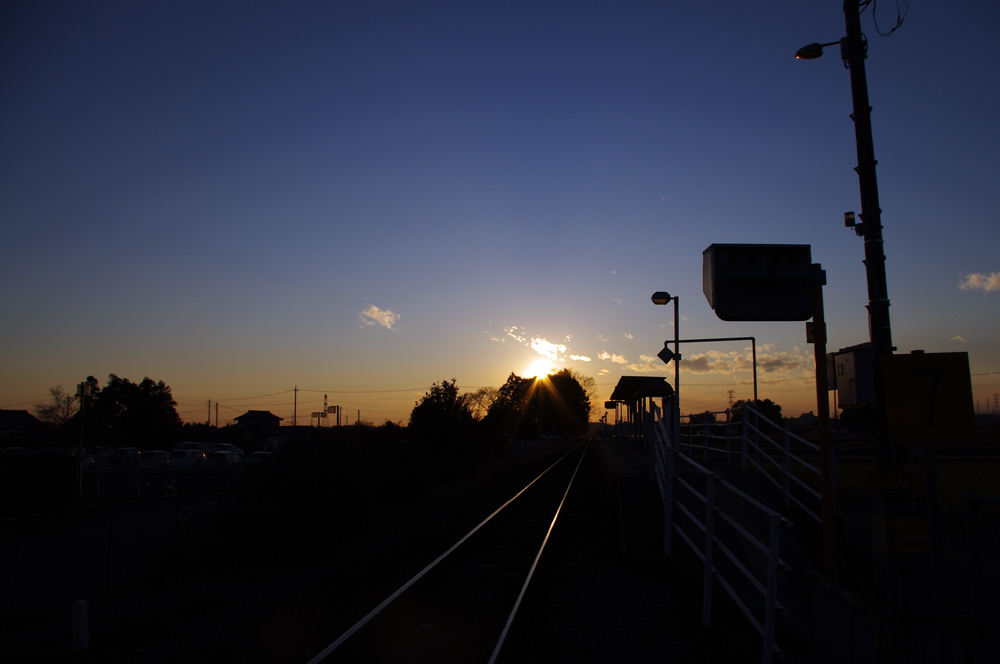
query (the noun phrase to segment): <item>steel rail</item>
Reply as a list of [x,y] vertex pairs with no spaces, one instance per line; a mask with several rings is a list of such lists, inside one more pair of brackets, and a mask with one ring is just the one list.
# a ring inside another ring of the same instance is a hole
[[392,594],[317,655],[307,664],[318,664],[350,637],[376,616],[392,602],[435,567],[473,535],[477,532],[563,460],[579,448],[579,444],[557,460],[511,498],[498,508],[485,519]]
[[580,458],[567,486],[563,496],[549,526],[548,530],[525,580],[498,641],[489,660],[488,664],[494,664],[510,628],[540,559],[554,527],[586,453],[589,448],[589,443]]

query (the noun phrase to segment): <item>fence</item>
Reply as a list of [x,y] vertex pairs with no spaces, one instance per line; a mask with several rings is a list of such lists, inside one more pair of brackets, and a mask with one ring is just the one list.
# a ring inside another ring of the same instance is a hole
[[[703,624],[710,625],[713,579],[726,591],[763,639],[763,663],[769,664],[775,654],[782,658],[783,652],[774,642],[776,612],[788,613],[778,600],[778,572],[791,570],[779,555],[781,526],[791,526],[787,519],[681,452],[670,440],[659,408],[653,403],[651,451],[653,471],[659,487],[664,509],[664,551],[671,554],[673,533],[677,534],[703,562]],[[705,482],[704,494],[693,485],[700,479]],[[761,527],[768,532],[765,538],[761,533]]]
[[[803,438],[767,418],[748,405],[734,410],[717,411],[685,416],[689,423],[682,423],[680,447],[692,453],[700,450],[703,459],[708,460],[712,456],[724,456],[727,465],[731,464],[733,455],[739,456],[743,471],[751,465],[780,492],[786,510],[793,502],[818,524],[822,524],[821,507],[822,498],[819,489],[821,478],[818,462],[819,448],[817,444]],[[716,421],[718,415],[725,415],[725,422]],[[738,449],[733,449],[734,443],[738,443]]]

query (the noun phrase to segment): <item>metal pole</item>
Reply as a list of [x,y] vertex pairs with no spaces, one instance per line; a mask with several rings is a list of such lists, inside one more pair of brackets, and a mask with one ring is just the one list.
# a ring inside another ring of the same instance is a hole
[[[826,344],[826,331],[822,288],[825,276],[815,280],[813,287],[813,319],[812,323],[815,365],[820,462],[823,534],[824,550],[824,574],[830,582],[836,584],[837,579],[835,507],[833,492],[830,433],[829,422],[829,395],[827,383]],[[813,268],[818,274],[822,274],[821,266],[814,263]]]
[[871,123],[871,114],[864,61],[867,56],[867,42],[860,28],[860,0],[843,0],[847,35],[842,42],[842,54],[846,59],[850,72],[853,108],[852,119],[855,125],[858,164],[856,169],[859,179],[862,223],[854,231],[864,239],[865,261],[868,296],[869,332],[874,354],[873,365],[877,419],[875,429],[876,466],[878,470],[897,469],[894,451],[888,444],[888,437],[880,356],[893,354],[894,348],[892,340],[882,231]]
[[674,361],[675,371],[674,394],[674,407],[675,413],[673,429],[674,429],[674,445],[680,445],[680,412],[679,389],[679,363],[681,358],[679,348],[679,299],[676,295],[673,299],[674,303],[674,350],[675,356]]

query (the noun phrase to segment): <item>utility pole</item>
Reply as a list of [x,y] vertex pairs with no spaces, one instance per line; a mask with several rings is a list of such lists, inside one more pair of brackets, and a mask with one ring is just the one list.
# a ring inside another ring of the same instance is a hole
[[215,425],[217,429],[218,427],[218,403],[216,400],[215,409]]
[[293,426],[296,426],[297,422],[297,392],[298,390],[296,385],[293,390],[294,394],[293,401]]
[[897,468],[894,450],[889,444],[881,364],[881,357],[893,354],[895,349],[892,342],[882,230],[871,122],[871,114],[864,61],[867,56],[867,41],[861,29],[859,0],[843,0],[847,35],[841,42],[842,57],[849,67],[853,102],[852,118],[855,128],[858,164],[855,169],[859,178],[861,205],[860,223],[854,225],[852,212],[845,216],[845,224],[854,226],[855,233],[864,239],[866,277],[869,300],[868,309],[870,338],[873,350],[873,370],[876,398],[876,428],[875,433],[876,465],[879,470],[892,470]]
[[207,426],[211,426],[211,401],[209,398],[208,403],[208,412],[206,424]]

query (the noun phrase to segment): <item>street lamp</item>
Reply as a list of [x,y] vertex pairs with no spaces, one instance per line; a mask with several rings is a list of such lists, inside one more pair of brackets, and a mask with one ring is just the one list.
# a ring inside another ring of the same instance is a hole
[[671,297],[669,293],[664,291],[658,291],[652,295],[651,300],[656,305],[666,305],[672,300],[674,304],[674,350],[672,354],[666,346],[659,356],[666,364],[673,358],[675,372],[672,417],[672,438],[675,446],[680,444],[680,419],[679,396],[679,363],[681,356],[679,349],[679,297]]

